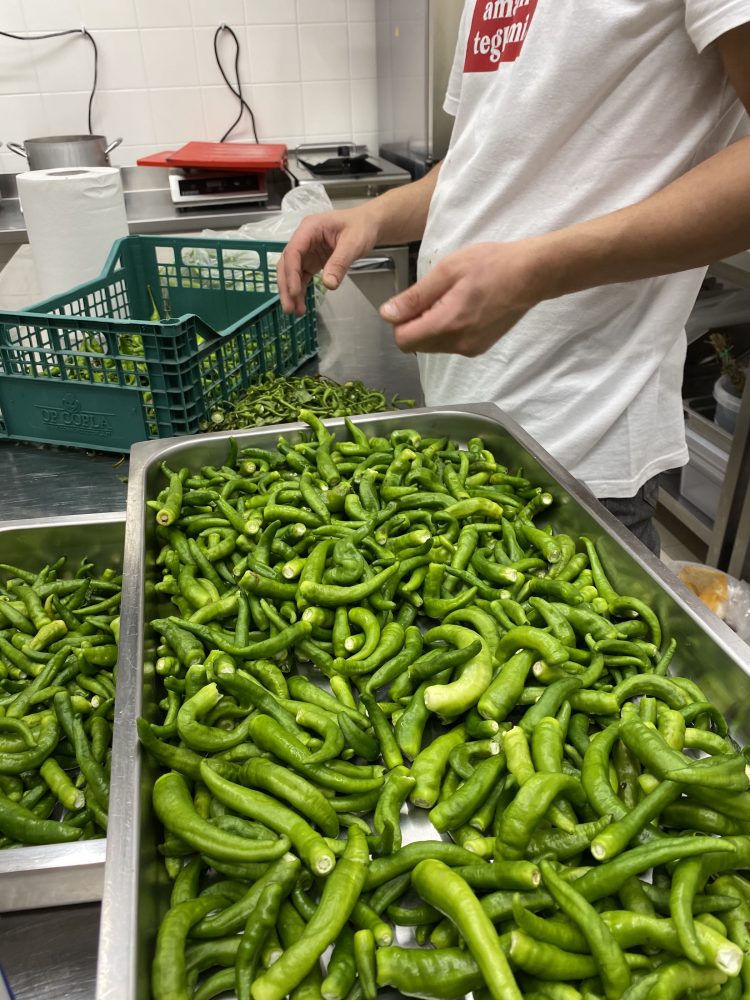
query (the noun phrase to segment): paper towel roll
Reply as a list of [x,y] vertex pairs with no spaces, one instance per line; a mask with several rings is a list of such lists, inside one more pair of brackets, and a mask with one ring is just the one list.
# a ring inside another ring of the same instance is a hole
[[99,276],[114,241],[129,234],[120,171],[113,167],[82,167],[78,168],[57,168],[24,172],[17,175],[17,186],[41,293],[45,297],[55,295]]

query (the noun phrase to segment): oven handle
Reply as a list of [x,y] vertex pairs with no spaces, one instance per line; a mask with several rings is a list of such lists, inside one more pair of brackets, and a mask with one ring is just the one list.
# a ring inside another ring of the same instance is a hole
[[353,151],[357,148],[357,144],[352,139],[340,142],[314,143],[303,143],[296,146],[291,152],[296,155],[300,152],[311,151],[319,152],[322,150],[332,150],[336,148],[341,148],[346,147]]
[[349,273],[369,273],[379,271],[395,271],[395,261],[390,257],[367,257],[358,259],[351,264],[349,268]]

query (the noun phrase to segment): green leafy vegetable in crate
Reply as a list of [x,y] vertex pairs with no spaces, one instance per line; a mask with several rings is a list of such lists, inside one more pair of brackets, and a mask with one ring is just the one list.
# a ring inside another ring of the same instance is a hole
[[[166,769],[153,789],[154,807],[166,830],[161,849],[174,889],[154,950],[153,997],[208,997],[233,989],[242,1000],[280,1000],[287,995],[374,1000],[378,986],[429,1000],[456,1000],[466,994],[508,998],[747,997],[750,984],[750,789],[746,759],[729,735],[727,721],[694,681],[669,673],[678,643],[664,637],[658,616],[637,596],[619,593],[590,538],[574,538],[543,522],[554,499],[473,439],[466,448],[404,428],[373,438],[347,419],[348,438],[339,440],[310,410],[300,413],[313,433],[294,442],[280,438],[275,449],[232,446],[223,466],[164,471],[169,483],[149,504],[156,515],[164,615],[150,624],[161,641],[154,670],[163,683],[160,723],[137,721],[143,747]],[[402,845],[401,809],[407,801],[435,831]],[[393,944],[398,926],[412,927],[417,948]]]
[[121,576],[109,568],[97,575],[92,564],[84,560],[71,577],[64,574],[64,557],[33,572],[5,564],[0,565],[4,577],[0,590],[0,847],[66,842],[102,835],[106,832],[121,585]]
[[307,409],[322,418],[379,412],[389,409],[413,407],[415,400],[400,400],[396,394],[389,400],[384,392],[367,387],[362,381],[351,380],[342,384],[320,375],[278,377],[269,373],[259,384],[244,390],[238,398],[227,404],[215,407],[211,413],[211,421],[202,425],[202,430],[228,430],[296,421],[300,409]]
[[[142,340],[138,335],[122,335],[118,338],[119,352],[117,360],[107,354],[105,344],[100,340],[91,336],[82,337],[76,351],[65,356],[65,379],[104,384],[139,386],[149,385],[147,366],[143,363],[130,359],[145,355]],[[61,374],[61,369],[57,366],[36,369],[36,366],[27,366],[27,374],[39,376],[58,378]]]

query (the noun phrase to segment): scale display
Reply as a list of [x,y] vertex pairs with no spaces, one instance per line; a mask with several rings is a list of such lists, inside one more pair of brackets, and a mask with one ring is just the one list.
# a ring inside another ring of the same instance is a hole
[[192,171],[188,173],[172,173],[169,177],[170,190],[173,202],[179,205],[204,205],[208,203],[265,203],[268,197],[265,172],[235,173],[222,174],[213,171],[199,172]]

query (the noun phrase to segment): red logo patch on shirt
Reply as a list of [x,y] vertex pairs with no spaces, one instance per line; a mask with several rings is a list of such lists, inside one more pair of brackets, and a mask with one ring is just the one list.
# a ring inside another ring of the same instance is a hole
[[477,0],[468,39],[464,69],[466,73],[495,72],[501,63],[515,61],[520,54],[537,6],[537,0]]

